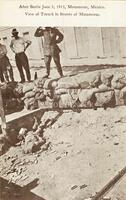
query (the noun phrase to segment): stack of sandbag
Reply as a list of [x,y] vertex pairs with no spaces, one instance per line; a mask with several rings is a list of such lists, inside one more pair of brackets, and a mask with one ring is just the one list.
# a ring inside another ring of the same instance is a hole
[[35,91],[35,100],[36,100],[38,104],[38,108],[39,106],[40,108],[43,103],[44,102],[46,101],[46,97],[44,93],[44,86],[45,82],[47,79],[42,77],[40,79],[39,77],[36,81],[35,79],[34,85],[35,84],[33,91],[34,93]]
[[26,109],[32,110],[38,107],[37,104],[37,102],[35,98],[35,91],[33,91],[34,89],[34,83],[30,82],[32,83],[28,83],[23,86],[23,90],[24,98],[23,96],[24,105]]
[[126,77],[123,73],[117,72],[114,76],[112,80],[112,86],[114,89],[115,93],[116,105],[124,105],[125,103],[125,93],[126,81]]
[[59,106],[62,107],[72,107],[72,106],[78,97],[78,93],[79,87],[80,87],[75,78],[76,77],[66,77],[62,78],[59,80],[58,81],[54,91],[55,92],[54,95],[58,95],[60,97],[59,100]]
[[53,98],[54,89],[57,84],[57,80],[47,79],[44,84],[43,87],[44,91],[44,95],[49,97],[52,98]]
[[98,88],[95,92],[94,94],[95,104],[96,107],[105,107],[103,108],[110,106],[115,106],[115,93],[113,88],[111,88],[112,81],[113,77],[113,74],[108,72],[103,72],[105,73],[101,73],[101,83],[98,87]]

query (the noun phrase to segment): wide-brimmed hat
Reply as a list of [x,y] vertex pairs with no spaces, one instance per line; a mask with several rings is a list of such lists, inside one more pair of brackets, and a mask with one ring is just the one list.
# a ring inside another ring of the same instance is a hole
[[13,30],[12,28],[12,35],[16,33],[18,33],[18,32],[15,27]]

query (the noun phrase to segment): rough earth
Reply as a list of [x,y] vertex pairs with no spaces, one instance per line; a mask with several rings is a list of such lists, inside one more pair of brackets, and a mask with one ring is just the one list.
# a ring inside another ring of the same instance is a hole
[[[89,197],[97,192],[126,165],[125,159],[126,145],[126,106],[122,106],[118,107],[105,109],[99,108],[96,110],[90,109],[82,110],[79,112],[68,111],[57,113],[56,121],[52,123],[44,130],[43,135],[46,140],[46,146],[42,145],[40,150],[31,154],[25,154],[22,150],[22,146],[19,144],[10,148],[9,151],[0,157],[0,177],[21,187],[25,187],[33,180],[37,178],[38,184],[30,190],[32,193],[32,197],[28,192],[26,199],[21,192],[18,196],[16,192],[13,192],[12,199],[10,195],[8,198],[12,200],[18,199],[27,200],[76,200],[81,200]],[[124,176],[120,183],[116,185],[111,192],[107,194],[113,200],[126,200],[126,176]],[[2,200],[7,200],[6,193],[9,192],[5,190],[2,194]]]

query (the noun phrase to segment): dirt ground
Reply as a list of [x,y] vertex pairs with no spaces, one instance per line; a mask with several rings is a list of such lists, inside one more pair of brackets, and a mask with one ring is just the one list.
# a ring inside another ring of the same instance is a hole
[[[79,200],[87,198],[99,191],[114,175],[126,165],[125,159],[126,145],[126,107],[122,106],[105,110],[101,108],[97,110],[83,110],[79,113],[71,111],[63,113],[53,125],[45,130],[44,135],[47,140],[50,144],[49,149],[43,152],[38,152],[32,155],[24,155],[20,146],[18,147],[11,147],[9,151],[4,155],[0,157],[0,176],[8,180],[13,181],[18,185],[22,186],[29,180],[33,178],[38,178],[40,183],[31,191],[46,200]],[[122,183],[117,188],[111,194],[111,198],[113,195],[113,200],[126,200],[126,193],[125,189],[126,181],[124,178]],[[17,179],[14,171],[7,173],[10,168],[11,159],[18,169],[18,171],[22,167],[21,175],[25,178],[23,179],[18,172]]]

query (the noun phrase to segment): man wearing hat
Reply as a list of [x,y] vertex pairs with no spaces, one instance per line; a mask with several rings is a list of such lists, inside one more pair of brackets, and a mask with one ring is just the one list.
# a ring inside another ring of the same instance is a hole
[[44,27],[46,28],[38,27],[34,35],[36,37],[43,37],[44,41],[43,43],[44,59],[46,67],[47,75],[44,77],[48,77],[50,74],[50,67],[51,59],[53,58],[54,61],[56,65],[58,73],[59,73],[62,78],[63,74],[60,62],[60,53],[61,51],[58,45],[57,44],[61,42],[63,39],[63,35],[58,29],[50,27]]
[[23,67],[26,73],[27,79],[30,83],[31,79],[31,75],[30,72],[28,59],[25,53],[25,51],[31,43],[32,42],[28,40],[26,41],[21,37],[18,36],[18,31],[15,29],[13,29],[12,32],[12,36],[14,37],[11,42],[10,46],[11,50],[15,53],[15,57],[17,68],[18,68],[22,84],[24,81],[25,83],[25,78],[23,70]]

